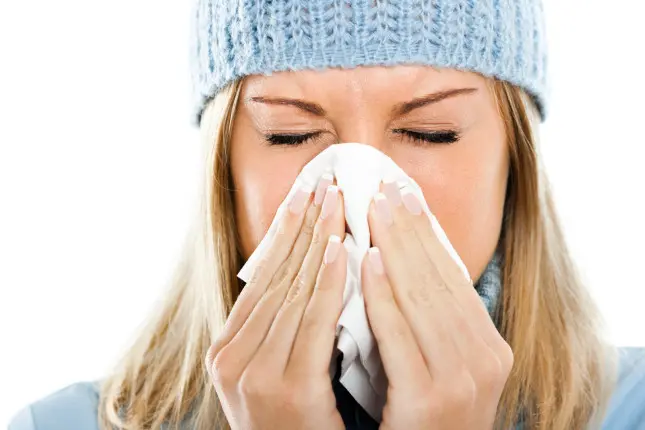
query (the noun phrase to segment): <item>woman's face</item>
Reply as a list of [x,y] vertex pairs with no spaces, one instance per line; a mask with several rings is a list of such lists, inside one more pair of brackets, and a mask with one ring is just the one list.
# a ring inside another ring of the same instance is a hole
[[[234,122],[231,152],[231,161],[237,222],[244,257],[248,258],[267,231],[279,205],[283,201],[301,169],[313,158],[330,145],[355,142],[371,145],[389,156],[420,185],[429,206],[467,267],[473,279],[477,280],[492,256],[500,233],[508,170],[508,151],[503,124],[492,92],[485,78],[473,73],[419,66],[397,66],[393,67],[368,67],[275,73],[271,76],[251,76],[244,81]],[[305,135],[298,139],[279,137],[285,135]]]

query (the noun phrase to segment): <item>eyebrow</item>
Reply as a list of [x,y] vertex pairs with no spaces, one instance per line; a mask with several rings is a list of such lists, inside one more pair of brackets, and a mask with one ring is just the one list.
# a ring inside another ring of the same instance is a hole
[[416,98],[408,102],[401,103],[395,106],[392,110],[392,117],[401,116],[421,107],[439,102],[443,100],[461,95],[472,94],[478,90],[475,88],[459,88],[457,89],[452,89],[429,94]]
[[317,116],[326,116],[326,112],[319,104],[298,99],[282,98],[253,97],[252,97],[248,100],[255,102],[267,104],[280,105],[286,105],[293,106],[305,111],[313,114]]
[[[392,117],[401,116],[421,107],[439,102],[446,99],[460,95],[471,94],[478,90],[475,88],[457,88],[428,94],[414,99],[410,101],[398,104],[392,109]],[[320,105],[316,103],[298,99],[285,98],[279,97],[262,97],[258,96],[247,99],[253,102],[268,104],[293,106],[314,115],[323,117],[326,116],[326,112]]]

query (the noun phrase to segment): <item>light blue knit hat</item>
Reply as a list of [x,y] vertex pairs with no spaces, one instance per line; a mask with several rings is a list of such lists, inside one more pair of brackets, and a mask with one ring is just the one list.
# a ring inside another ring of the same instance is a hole
[[334,67],[350,68],[362,65],[390,65],[410,63],[467,70],[498,78],[522,87],[531,95],[544,119],[546,115],[547,62],[543,7],[540,0],[195,0],[192,18],[190,59],[193,99],[192,124],[199,125],[204,106],[218,91],[235,79],[243,76],[288,70],[319,69]]

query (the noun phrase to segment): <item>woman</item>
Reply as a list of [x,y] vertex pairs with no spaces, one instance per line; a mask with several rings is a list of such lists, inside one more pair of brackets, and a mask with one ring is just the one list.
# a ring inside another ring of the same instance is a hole
[[538,124],[546,116],[546,53],[540,0],[256,1],[203,1],[195,8],[192,57],[197,124],[201,127],[205,159],[202,203],[174,279],[162,305],[114,372],[99,384],[76,384],[32,405],[16,417],[10,429],[158,428],[164,425],[201,429],[327,429],[380,427],[327,371],[334,352],[335,325],[341,310],[347,255],[340,243],[346,232],[342,193],[330,179],[313,192],[302,190],[290,202],[278,235],[248,285],[237,280],[237,272],[261,240],[301,168],[326,147],[348,141],[369,144],[390,157],[421,186],[428,204],[475,281],[466,280],[433,234],[419,200],[385,184],[370,207],[369,222],[373,246],[362,261],[363,290],[369,322],[375,335],[389,383],[380,428],[484,429],[513,427],[530,429],[644,428],[645,362],[635,350],[615,352],[600,336],[597,310],[577,275],[564,241],[538,151]]

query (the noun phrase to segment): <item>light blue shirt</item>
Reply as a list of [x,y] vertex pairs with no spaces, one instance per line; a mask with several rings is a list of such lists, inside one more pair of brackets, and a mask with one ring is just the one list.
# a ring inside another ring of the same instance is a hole
[[[97,383],[77,383],[52,394],[26,407],[15,416],[9,425],[9,430],[98,430],[97,414],[99,397]],[[617,384],[609,405],[603,426],[603,430],[645,430],[645,349],[627,348],[620,349],[619,374]]]

